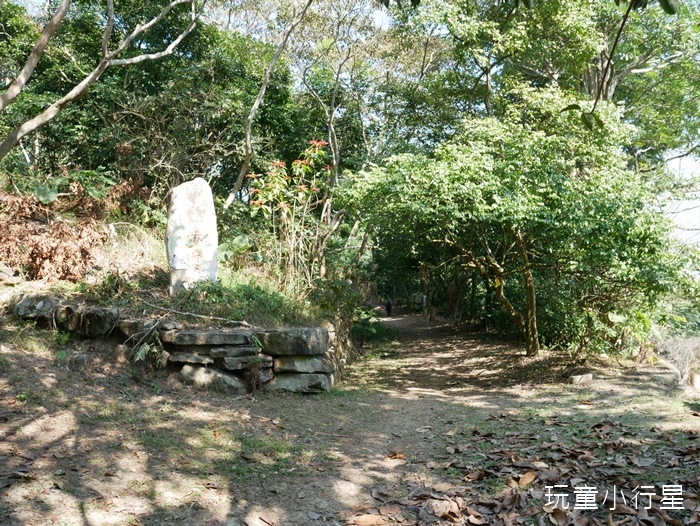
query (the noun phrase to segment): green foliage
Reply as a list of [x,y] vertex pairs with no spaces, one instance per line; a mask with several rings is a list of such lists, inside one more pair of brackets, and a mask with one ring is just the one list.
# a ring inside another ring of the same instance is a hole
[[229,272],[223,275],[219,282],[201,282],[191,291],[181,291],[175,300],[180,309],[195,313],[215,316],[232,320],[242,320],[262,326],[305,325],[319,321],[320,314],[306,301],[293,299],[282,294],[273,286],[257,279],[253,276],[244,272],[235,273]]
[[[439,147],[434,160],[409,154],[392,158],[385,169],[375,169],[359,175],[344,189],[345,201],[367,220],[382,248],[392,253],[380,261],[415,259],[414,269],[424,269],[429,275],[454,263],[453,273],[479,274],[486,284],[486,299],[491,293],[517,322],[518,312],[525,319],[525,268],[532,273],[538,290],[537,313],[542,321],[542,338],[548,344],[566,346],[583,338],[589,315],[599,320],[611,312],[649,312],[661,295],[673,288],[677,270],[670,254],[669,225],[659,212],[659,196],[665,183],[662,177],[651,178],[627,168],[627,160],[619,148],[628,129],[616,120],[612,108],[605,110],[605,127],[592,134],[577,125],[573,117],[559,110],[569,104],[557,90],[516,89],[494,101],[494,108],[504,104],[501,119],[471,119],[464,122],[460,137]],[[618,332],[631,321],[628,315],[625,323],[607,323]],[[408,256],[399,256],[399,247],[409,247]],[[521,243],[528,260],[517,250]]]

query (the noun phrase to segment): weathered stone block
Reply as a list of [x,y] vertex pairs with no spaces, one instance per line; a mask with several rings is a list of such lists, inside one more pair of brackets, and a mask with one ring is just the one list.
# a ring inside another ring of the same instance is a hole
[[274,356],[315,355],[320,355],[325,353],[328,348],[328,331],[322,327],[313,327],[309,328],[296,328],[259,330],[253,334],[258,338],[262,345],[265,353]]
[[241,370],[246,368],[257,359],[259,368],[271,368],[273,365],[273,360],[271,356],[263,355],[262,354],[257,356],[233,357],[225,357],[220,360],[220,366],[225,369],[232,370]]
[[179,352],[175,352],[170,354],[169,361],[174,362],[181,362],[195,364],[214,364],[214,359],[209,356],[200,354]]
[[26,295],[15,305],[14,312],[17,317],[24,319],[31,319],[43,322],[53,322],[55,310],[58,306],[58,301],[48,296],[40,296]]
[[273,372],[272,368],[262,368],[264,369],[259,369],[258,374],[261,383],[265,383],[269,382],[274,379],[275,376]]
[[162,341],[176,345],[218,346],[227,345],[249,345],[251,342],[251,332],[246,330],[238,329],[220,330],[179,330],[161,331],[160,336]]
[[332,372],[329,366],[325,363],[323,359],[317,356],[287,356],[274,358],[274,371],[278,373],[307,373],[305,374],[318,373],[329,374]]
[[216,358],[233,357],[231,358],[249,356],[255,356],[259,351],[256,346],[237,346],[229,347],[223,346],[221,347],[213,347],[209,349],[209,355]]
[[182,369],[179,376],[183,383],[194,386],[198,388],[213,389],[236,394],[245,394],[247,391],[247,386],[243,380],[229,373],[197,365],[186,364]]
[[215,281],[217,276],[217,261],[218,239],[215,208],[210,186],[203,178],[198,178],[175,187],[172,191],[166,231],[166,245],[171,274],[170,294],[174,294],[184,288],[188,288],[198,281],[207,280]]
[[333,375],[317,374],[281,373],[276,375],[274,379],[267,384],[266,389],[273,391],[286,391],[298,393],[317,393],[330,392],[333,385]]

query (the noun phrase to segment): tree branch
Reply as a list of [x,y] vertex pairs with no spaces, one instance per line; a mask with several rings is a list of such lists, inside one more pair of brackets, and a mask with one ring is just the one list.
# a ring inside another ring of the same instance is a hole
[[45,26],[40,37],[35,44],[25,65],[17,77],[0,97],[0,113],[11,103],[12,103],[21,92],[31,76],[36,66],[40,60],[49,41],[58,28],[61,22],[65,16],[71,4],[71,0],[63,0],[54,15]]
[[287,30],[274,55],[265,73],[261,87],[248,116],[246,121],[245,132],[245,152],[242,166],[237,180],[224,205],[225,209],[229,207],[242,187],[249,168],[252,155],[252,141],[251,137],[252,129],[252,125],[256,114],[262,102],[273,71],[279,58],[283,52],[292,33],[297,26],[303,21],[310,6],[314,0],[308,0],[298,17],[292,23]]

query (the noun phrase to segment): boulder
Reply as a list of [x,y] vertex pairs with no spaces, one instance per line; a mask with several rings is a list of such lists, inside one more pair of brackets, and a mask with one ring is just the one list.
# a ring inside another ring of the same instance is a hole
[[181,370],[179,376],[183,383],[194,386],[198,388],[211,389],[227,392],[233,394],[246,394],[247,387],[245,382],[232,374],[198,365],[194,365],[186,364]]
[[243,329],[223,329],[219,330],[173,330],[163,331],[160,333],[161,341],[175,345],[200,346],[214,346],[249,345],[251,342],[251,332]]
[[265,353],[274,356],[315,355],[322,355],[327,351],[329,338],[327,329],[320,327],[311,327],[309,328],[297,328],[275,329],[260,330],[255,332],[254,335],[261,343]]
[[325,363],[323,359],[317,356],[285,356],[275,358],[274,363],[274,371],[277,373],[305,373],[307,374],[316,373],[331,374],[330,367]]
[[204,280],[217,281],[217,261],[218,239],[215,208],[211,189],[208,183],[200,177],[175,187],[172,191],[166,230],[166,245],[170,270],[170,294],[174,294],[183,289],[188,289],[197,282]]
[[285,391],[299,393],[306,393],[310,394],[317,393],[330,392],[333,384],[333,376],[324,374],[279,373],[268,383],[265,388],[271,391]]

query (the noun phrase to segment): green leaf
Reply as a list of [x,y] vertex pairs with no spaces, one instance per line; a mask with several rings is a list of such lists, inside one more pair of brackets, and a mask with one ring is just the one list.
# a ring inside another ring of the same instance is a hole
[[533,7],[533,0],[524,0],[524,3],[527,8],[530,9]]
[[141,360],[145,360],[146,357],[151,349],[150,345],[147,343],[143,343],[138,349],[134,355],[134,362],[140,361]]
[[592,131],[594,126],[595,121],[591,113],[587,113],[583,112],[585,113],[581,113],[581,118],[582,122],[586,128]]
[[572,104],[571,104],[562,109],[561,112],[571,111],[574,110],[581,111],[582,107],[578,104],[574,103]]
[[31,190],[38,199],[42,204],[50,204],[58,198],[58,191],[55,187],[46,186],[34,181],[31,185]]
[[604,124],[602,120],[596,113],[592,112],[591,114],[593,117],[595,121],[600,128],[604,128]]
[[666,13],[670,15],[675,15],[678,10],[678,3],[674,0],[659,0],[659,4]]

